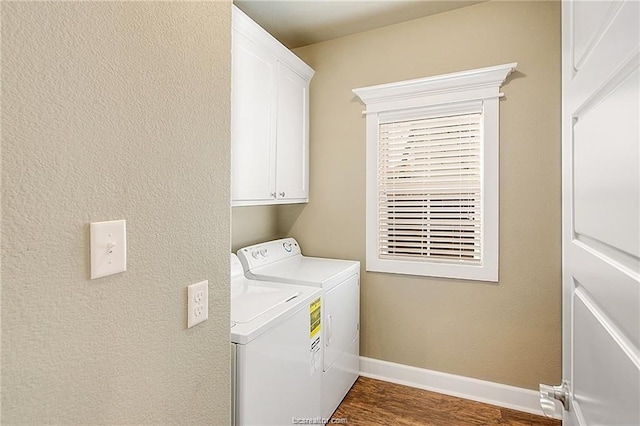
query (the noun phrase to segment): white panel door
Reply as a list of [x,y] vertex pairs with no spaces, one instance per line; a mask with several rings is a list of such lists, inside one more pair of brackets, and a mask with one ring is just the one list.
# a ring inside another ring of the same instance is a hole
[[277,161],[276,188],[278,199],[295,199],[304,200],[308,199],[308,184],[309,180],[308,171],[308,108],[309,103],[308,96],[308,82],[288,67],[282,63],[278,63],[277,123]]
[[232,51],[232,110],[231,123],[232,201],[242,201],[272,199],[272,194],[275,190],[275,129],[272,116],[275,112],[275,60],[269,52],[249,38],[234,29]]
[[640,104],[640,52],[640,3],[634,0],[620,2],[566,1],[562,3],[563,83],[563,375],[569,386],[569,410],[564,412],[563,425],[640,425]]

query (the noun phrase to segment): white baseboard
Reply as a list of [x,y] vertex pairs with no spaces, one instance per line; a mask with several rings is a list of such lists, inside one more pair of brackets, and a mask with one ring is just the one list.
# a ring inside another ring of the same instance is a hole
[[[539,392],[532,390],[466,377],[419,368],[360,356],[360,375],[367,377],[431,391],[503,407],[534,414],[544,416],[539,404]],[[561,413],[554,418],[562,419]]]

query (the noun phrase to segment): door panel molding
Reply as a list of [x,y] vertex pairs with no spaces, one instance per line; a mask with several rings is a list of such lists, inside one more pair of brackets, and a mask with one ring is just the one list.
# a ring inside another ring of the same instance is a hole
[[[579,43],[575,26],[572,34],[574,51],[572,55],[573,61],[573,67],[575,71],[578,71],[598,45],[600,41],[604,36],[607,29],[623,5],[623,2],[615,2],[608,5],[604,13],[598,13],[598,22],[586,23],[593,28],[597,28],[587,39],[584,43]],[[577,14],[575,9],[577,5],[583,5],[579,2],[574,2],[570,12],[575,16]],[[576,49],[577,44],[584,46],[583,48]]]
[[627,334],[619,328],[617,322],[612,319],[602,308],[598,302],[591,296],[586,288],[579,281],[574,279],[574,284],[575,288],[574,293],[576,299],[580,301],[589,312],[597,321],[626,356],[639,370],[640,368],[640,349],[637,345],[637,342],[632,342]]

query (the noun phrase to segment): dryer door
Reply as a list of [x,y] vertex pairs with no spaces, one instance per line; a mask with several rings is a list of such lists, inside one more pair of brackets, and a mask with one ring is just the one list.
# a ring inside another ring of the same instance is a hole
[[324,313],[324,325],[323,323],[325,348],[324,353],[324,372],[328,371],[338,358],[351,347],[352,342],[358,337],[359,309],[359,284],[357,275],[354,275],[349,278],[326,293],[323,307]]

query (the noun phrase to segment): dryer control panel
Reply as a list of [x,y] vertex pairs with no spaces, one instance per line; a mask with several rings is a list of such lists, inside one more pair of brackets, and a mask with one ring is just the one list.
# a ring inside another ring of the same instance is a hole
[[292,257],[301,255],[301,250],[299,245],[294,238],[286,238],[282,239],[270,241],[242,248],[237,251],[238,256],[241,261],[245,271],[261,266],[268,265]]

